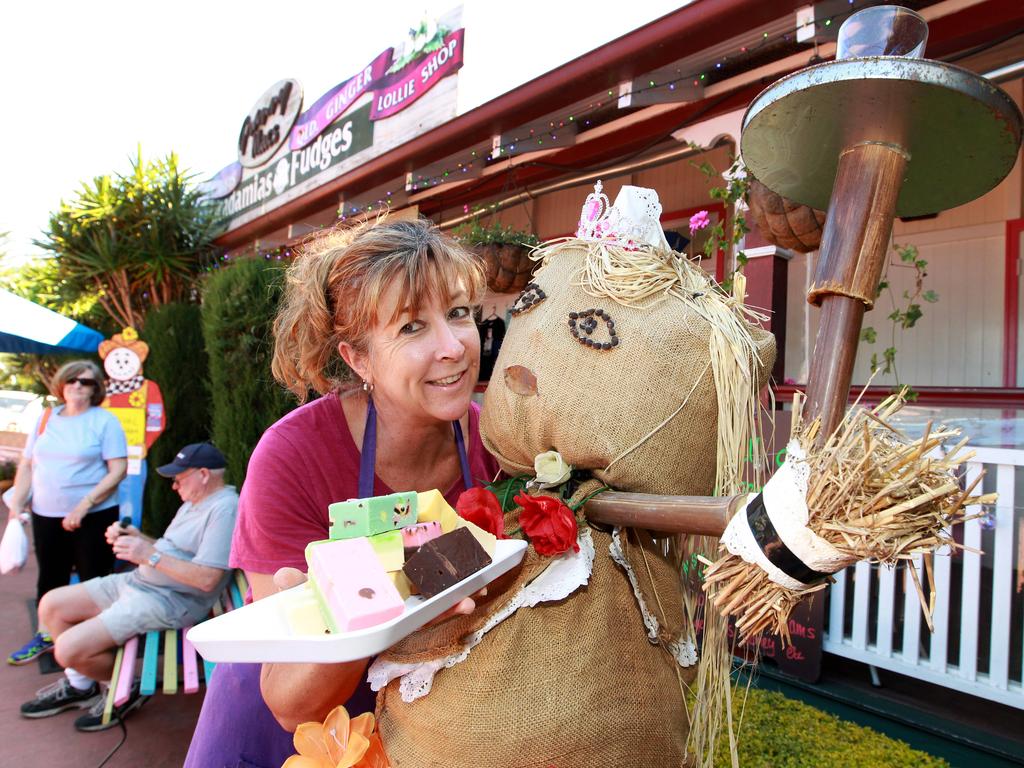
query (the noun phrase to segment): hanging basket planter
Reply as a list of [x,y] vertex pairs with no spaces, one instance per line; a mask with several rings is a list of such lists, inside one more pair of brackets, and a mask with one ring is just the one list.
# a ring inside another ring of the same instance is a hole
[[777,194],[755,179],[751,178],[749,189],[749,205],[751,215],[765,239],[778,246],[802,253],[813,251],[819,248],[826,217],[826,213],[794,202]]
[[530,259],[530,249],[521,245],[508,243],[490,243],[478,246],[473,249],[482,257],[485,266],[487,287],[491,292],[499,294],[517,293],[522,291],[530,280],[537,263]]

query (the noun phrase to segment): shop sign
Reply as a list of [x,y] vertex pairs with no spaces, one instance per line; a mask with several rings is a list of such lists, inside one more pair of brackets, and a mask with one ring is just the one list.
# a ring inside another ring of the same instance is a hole
[[410,63],[394,74],[388,76],[374,87],[373,109],[370,116],[371,120],[380,120],[394,115],[406,108],[428,92],[441,80],[459,70],[463,63],[463,53],[464,29],[459,29],[444,37],[439,48]]
[[[373,145],[373,121],[396,118],[386,133],[390,143],[407,140],[454,115],[454,99],[449,110],[447,102],[405,121],[395,117],[463,66],[464,28],[457,27],[461,12],[440,20],[423,20],[403,43],[380,53],[362,69],[321,96],[309,109],[301,113],[302,93],[297,80],[281,80],[260,98],[244,121],[238,140],[238,160],[201,185],[205,198],[222,201],[229,231],[235,218],[263,206],[265,211],[312,187],[303,183]],[[266,207],[267,203],[287,193],[287,197]],[[325,178],[340,174],[341,169],[325,174]]]
[[241,180],[243,170],[240,163],[236,162],[225,167],[212,178],[199,185],[199,190],[203,197],[214,200],[224,198],[233,191]]
[[238,158],[241,165],[247,168],[257,168],[269,161],[288,137],[302,108],[302,87],[295,79],[287,79],[278,82],[265,92],[256,103],[244,121],[238,139]]
[[294,150],[304,147],[314,140],[323,130],[350,109],[361,96],[374,86],[385,74],[392,61],[394,49],[388,48],[356,75],[327,92],[298,119],[291,133],[290,148]]
[[326,129],[311,143],[300,149],[291,151],[284,155],[275,163],[249,177],[244,183],[225,199],[223,213],[232,218],[253,208],[267,203],[310,178],[324,171],[372,145],[373,141],[373,124],[369,118],[371,107],[367,104]]
[[426,34],[422,32],[408,43],[413,52],[399,58],[395,50],[390,48],[380,54],[357,74],[327,92],[297,120],[291,134],[290,148],[294,150],[306,146],[326,127],[352,107],[364,93],[371,92],[373,108],[370,115],[370,120],[380,120],[396,115],[428,92],[444,78],[458,71],[463,66],[464,28],[444,35],[433,25],[433,37],[425,41]]

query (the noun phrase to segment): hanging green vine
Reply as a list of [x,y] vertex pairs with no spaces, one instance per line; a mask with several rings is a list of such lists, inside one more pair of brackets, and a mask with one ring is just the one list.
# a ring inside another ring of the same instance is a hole
[[[901,381],[897,364],[896,334],[898,330],[906,330],[914,327],[923,316],[922,303],[935,304],[939,299],[937,291],[926,289],[924,283],[927,276],[927,260],[920,258],[918,248],[913,245],[901,245],[893,243],[893,248],[900,261],[894,264],[890,261],[889,266],[906,267],[914,270],[914,287],[903,291],[901,297],[897,298],[886,275],[879,285],[878,296],[880,300],[884,292],[888,295],[893,311],[886,317],[891,323],[889,339],[890,343],[881,353],[873,352],[871,357],[870,366],[872,373],[891,374],[895,377],[895,388],[901,388]],[[879,335],[873,326],[868,326],[861,331],[861,340],[869,344],[876,344]],[[910,399],[914,399],[915,395],[911,389]]]

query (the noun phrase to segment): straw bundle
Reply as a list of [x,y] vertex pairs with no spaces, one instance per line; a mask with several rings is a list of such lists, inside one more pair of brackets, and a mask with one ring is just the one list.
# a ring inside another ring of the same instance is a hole
[[[855,407],[822,446],[816,445],[820,422],[802,423],[800,395],[795,399],[792,438],[805,454],[806,489],[807,529],[830,545],[836,556],[831,573],[862,559],[891,566],[923,553],[932,598],[927,600],[915,568],[909,568],[930,629],[935,588],[929,555],[943,545],[962,548],[949,535],[950,526],[966,519],[965,506],[994,503],[996,494],[971,496],[981,477],[962,490],[956,468],[973,458],[973,452],[961,453],[969,438],[964,438],[942,456],[935,455],[949,439],[959,438],[959,430],[927,427],[922,437],[913,441],[887,422],[904,405],[903,392],[887,399],[873,409]],[[788,643],[787,621],[792,608],[807,596],[825,588],[830,580],[793,589],[775,582],[762,567],[726,550],[723,545],[717,562],[704,561],[707,566],[703,588],[720,614],[734,616],[741,641],[765,631],[778,634]]]

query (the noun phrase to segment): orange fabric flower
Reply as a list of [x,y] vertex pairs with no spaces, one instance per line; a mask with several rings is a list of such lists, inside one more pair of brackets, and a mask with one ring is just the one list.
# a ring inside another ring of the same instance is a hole
[[368,712],[351,719],[344,706],[340,705],[328,714],[323,723],[310,722],[301,724],[294,733],[293,743],[298,754],[289,757],[281,768],[388,768],[389,764],[379,734],[375,730],[374,714]]

